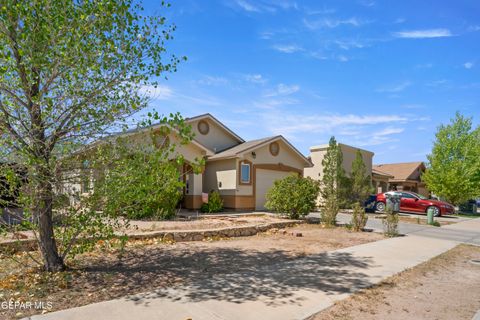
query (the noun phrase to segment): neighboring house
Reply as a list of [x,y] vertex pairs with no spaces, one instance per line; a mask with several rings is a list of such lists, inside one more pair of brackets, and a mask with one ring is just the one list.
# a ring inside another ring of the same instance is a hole
[[421,179],[421,175],[425,172],[425,166],[423,162],[411,162],[407,163],[402,163],[384,164],[374,165],[373,169],[386,174],[394,176],[388,180],[388,190],[409,191],[415,192],[425,196],[429,196],[429,193]]
[[[374,154],[373,152],[366,150],[347,145],[342,143],[338,143],[343,155],[343,167],[347,175],[350,175],[352,167],[352,164],[356,156],[357,150],[360,150],[361,154],[366,167],[367,174],[372,176],[372,161]],[[312,179],[321,180],[323,173],[323,168],[322,161],[327,151],[329,144],[323,144],[325,145],[314,146],[310,148],[310,155],[309,157],[314,167],[306,168],[304,170],[304,175],[307,177],[311,177]],[[320,197],[318,201],[321,201]]]
[[[203,202],[201,193],[208,193],[214,190],[218,191],[224,202],[224,208],[240,210],[265,210],[265,197],[266,193],[276,179],[280,179],[292,173],[302,174],[305,167],[311,166],[311,162],[282,136],[277,136],[249,141],[245,141],[217,119],[210,114],[204,114],[186,119],[186,123],[190,124],[195,135],[193,141],[186,145],[175,143],[178,139],[174,131],[166,138],[160,135],[158,143],[154,140],[155,144],[162,145],[167,140],[177,145],[176,153],[184,156],[186,163],[181,170],[185,183],[183,191],[184,198],[182,207],[189,209],[199,209]],[[161,129],[161,125],[141,130],[133,130],[122,135],[128,137],[130,143],[135,144],[145,142],[145,139],[151,139],[151,133]],[[195,175],[188,164],[202,158],[206,159],[206,164],[202,173]],[[89,178],[84,186],[81,182],[73,186],[83,193],[88,191]]]
[[394,178],[394,176],[376,169],[372,167],[372,183],[374,187],[376,193],[383,193],[389,191],[389,180]]
[[[372,161],[374,154],[373,152],[366,150],[347,145],[342,143],[338,143],[343,155],[343,167],[347,175],[350,175],[352,167],[352,164],[356,156],[357,150],[360,150],[364,162],[366,166],[367,174],[370,175],[372,174]],[[326,153],[329,146],[328,144],[310,147],[310,155],[309,157],[314,167],[305,168],[304,173],[306,177],[310,177],[314,179],[321,179],[323,174],[323,170],[322,161]]]

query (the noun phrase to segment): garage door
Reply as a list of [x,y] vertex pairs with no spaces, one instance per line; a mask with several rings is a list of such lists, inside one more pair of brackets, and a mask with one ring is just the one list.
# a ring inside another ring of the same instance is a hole
[[265,196],[268,190],[272,187],[275,180],[281,179],[291,174],[290,172],[269,170],[263,169],[257,169],[256,172],[256,210],[265,210],[265,203],[266,201]]

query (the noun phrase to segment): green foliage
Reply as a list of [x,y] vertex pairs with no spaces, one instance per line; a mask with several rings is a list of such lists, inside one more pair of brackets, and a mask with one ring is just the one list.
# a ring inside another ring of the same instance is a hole
[[201,212],[208,213],[212,213],[221,212],[223,209],[223,201],[221,198],[220,194],[216,191],[212,191],[209,195],[208,202],[201,205]]
[[[158,82],[150,79],[163,77],[168,72],[175,72],[180,59],[173,55],[166,55],[165,43],[171,39],[176,26],[170,25],[157,9],[151,17],[145,13],[143,7],[132,0],[62,1],[55,0],[4,0],[0,8],[0,110],[0,161],[16,163],[25,169],[26,183],[16,201],[23,207],[36,223],[45,270],[56,271],[64,268],[62,257],[58,252],[52,221],[52,208],[55,196],[56,178],[63,164],[58,159],[68,158],[75,149],[105,135],[108,130],[125,124],[127,118],[147,106],[149,91],[153,91]],[[80,218],[77,223],[85,223]]]
[[368,220],[368,217],[366,213],[364,208],[358,203],[353,204],[353,210],[351,224],[353,232],[354,231],[362,231],[365,227]]
[[473,130],[471,118],[467,118],[458,113],[449,125],[442,125],[438,128],[432,152],[428,157],[427,169],[422,178],[430,191],[451,203],[458,205],[480,195],[480,126]]
[[343,155],[340,147],[336,142],[335,137],[331,137],[327,151],[322,161],[323,171],[321,182],[320,194],[322,199],[321,210],[322,221],[328,226],[334,226],[336,223],[336,217],[340,208],[347,205],[348,182],[343,167]]
[[276,180],[271,188],[266,195],[266,202],[265,207],[269,210],[282,214],[287,214],[288,217],[292,219],[297,219],[306,215],[313,211],[316,205],[316,201],[318,197],[320,189],[319,182],[308,177],[306,178],[302,177],[297,174],[293,174],[279,180]]
[[354,205],[357,203],[361,205],[366,201],[373,190],[371,179],[370,175],[367,174],[367,170],[360,150],[357,150],[355,158],[352,164],[352,169],[351,174],[349,180],[349,199],[351,204]]
[[399,235],[398,228],[398,226],[399,218],[397,213],[393,212],[392,208],[388,207],[385,214],[386,216],[382,221],[384,229],[384,232],[385,236],[390,237],[395,237]]

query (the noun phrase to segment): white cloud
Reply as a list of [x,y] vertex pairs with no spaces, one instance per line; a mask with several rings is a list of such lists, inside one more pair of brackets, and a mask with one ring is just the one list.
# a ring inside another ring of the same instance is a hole
[[149,85],[145,86],[142,86],[139,91],[140,93],[141,94],[146,96],[153,100],[168,100],[173,97],[173,91],[170,87],[162,85],[152,86],[153,85]]
[[264,96],[267,97],[283,96],[290,95],[299,91],[301,88],[297,85],[288,85],[281,83],[282,84],[278,84],[276,88],[265,93]]
[[287,53],[293,53],[301,51],[303,51],[303,48],[299,46],[294,44],[289,44],[291,45],[276,45],[272,48],[280,52]]
[[354,17],[351,18],[342,20],[343,19],[338,19],[324,18],[312,21],[312,20],[303,19],[303,22],[305,26],[309,29],[314,30],[321,28],[335,28],[344,25],[349,25],[354,27],[358,27],[367,23],[369,23],[368,21],[364,21]]
[[252,83],[259,84],[264,84],[268,81],[260,74],[248,74],[244,76],[245,80]]
[[401,24],[405,22],[407,20],[404,18],[398,18],[392,23],[397,24]]
[[453,36],[453,35],[449,29],[441,28],[437,28],[439,29],[430,29],[418,30],[402,31],[394,33],[393,35],[398,38],[423,39],[426,38],[431,38],[448,37]]
[[471,69],[474,65],[474,63],[472,62],[467,62],[462,65],[467,69]]
[[404,90],[413,84],[409,81],[404,81],[404,82],[391,86],[390,86],[381,87],[375,90],[378,92],[397,93],[400,92],[404,91]]
[[335,44],[337,44],[339,48],[340,48],[344,50],[349,50],[353,48],[359,48],[357,49],[363,48],[367,46],[365,43],[361,42],[358,40],[353,39],[349,39],[347,40],[335,40]]
[[236,4],[242,9],[249,12],[259,12],[261,11],[260,8],[254,5],[247,1],[241,0],[236,0]]
[[[257,0],[253,1],[247,0],[234,0],[233,5],[234,8],[238,8],[251,13],[274,13],[280,10],[298,10],[298,6],[295,1],[285,0],[265,0],[261,1]],[[227,5],[232,6],[231,3]]]
[[337,56],[338,61],[343,62],[348,62],[349,60],[349,58],[343,55],[338,55],[340,56]]
[[197,81],[198,83],[203,85],[212,86],[225,85],[229,83],[228,79],[227,79],[223,77],[215,76],[211,76],[207,75]]
[[359,3],[364,6],[368,7],[372,7],[375,6],[376,2],[372,0],[360,0]]

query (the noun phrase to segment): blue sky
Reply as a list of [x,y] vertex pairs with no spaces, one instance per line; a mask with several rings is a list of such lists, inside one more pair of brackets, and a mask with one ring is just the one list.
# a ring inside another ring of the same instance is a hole
[[[448,122],[457,110],[480,121],[480,1],[409,1],[354,0],[349,1],[229,0],[194,1],[178,0],[165,13],[169,21],[178,25],[173,41],[168,44],[168,52],[188,56],[188,61],[180,65],[177,73],[172,74],[154,90],[150,90],[151,97],[150,108],[165,113],[180,111],[186,117],[210,112],[246,140],[282,134],[307,156],[309,146],[326,143],[333,134],[340,142],[375,151],[374,163],[383,163],[424,160],[431,149],[435,131],[439,124]],[[149,13],[159,12],[154,1],[145,3]]]

